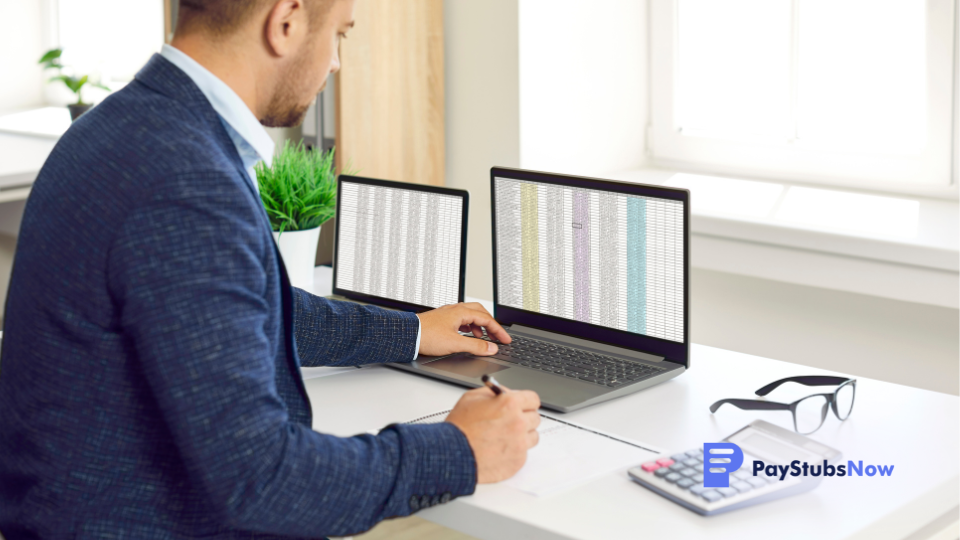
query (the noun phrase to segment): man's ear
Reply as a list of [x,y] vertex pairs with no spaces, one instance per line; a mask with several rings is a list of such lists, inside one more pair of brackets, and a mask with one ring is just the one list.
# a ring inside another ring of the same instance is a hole
[[267,14],[264,37],[269,52],[276,57],[286,57],[296,50],[308,31],[308,20],[304,0],[278,0]]

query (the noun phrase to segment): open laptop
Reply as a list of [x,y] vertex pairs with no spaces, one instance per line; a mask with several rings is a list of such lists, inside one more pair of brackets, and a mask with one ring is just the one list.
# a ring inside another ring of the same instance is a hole
[[419,312],[463,301],[469,195],[467,191],[433,186],[339,175],[333,272],[333,294],[328,298],[375,305],[392,309]]
[[490,374],[507,387],[537,391],[545,408],[568,412],[635,392],[680,375],[689,367],[688,245],[690,196],[687,190],[494,167],[491,171],[493,223],[494,296],[495,317],[514,339],[510,345],[501,344],[497,356],[479,357],[464,353],[443,357],[419,357],[414,363],[390,365],[470,387],[480,386],[483,374]]

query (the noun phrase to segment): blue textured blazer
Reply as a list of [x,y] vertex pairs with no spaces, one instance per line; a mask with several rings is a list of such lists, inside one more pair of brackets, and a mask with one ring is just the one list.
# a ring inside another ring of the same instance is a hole
[[[167,61],[155,55],[134,81],[78,120],[58,143],[40,173],[26,206],[8,296],[0,362],[0,531],[7,538],[124,538],[137,539],[317,537],[358,533],[391,516],[402,516],[474,491],[477,467],[465,436],[453,425],[393,426],[376,435],[339,438],[311,431],[311,410],[299,366],[360,364],[411,360],[418,324],[414,315],[325,300],[289,286],[273,241],[265,212],[222,122],[191,79]],[[371,406],[388,406],[371,395]]]

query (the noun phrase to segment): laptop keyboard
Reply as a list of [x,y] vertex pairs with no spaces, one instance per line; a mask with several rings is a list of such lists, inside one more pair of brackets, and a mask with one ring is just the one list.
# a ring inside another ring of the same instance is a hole
[[[635,382],[646,377],[662,373],[663,369],[635,362],[626,361],[615,357],[591,352],[543,341],[514,336],[510,345],[497,342],[499,351],[495,358],[499,360],[542,371],[610,387],[618,387]],[[483,340],[492,341],[484,335]]]

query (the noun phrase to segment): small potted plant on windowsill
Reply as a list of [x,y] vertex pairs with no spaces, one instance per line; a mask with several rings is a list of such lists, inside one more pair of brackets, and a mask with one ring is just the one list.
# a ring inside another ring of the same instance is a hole
[[262,162],[255,166],[260,195],[268,216],[292,285],[310,291],[312,290],[314,267],[321,225],[335,215],[337,188],[337,176],[334,169],[334,149],[327,152],[306,149],[302,143],[291,144],[288,140],[274,158],[270,167],[266,167]]
[[84,86],[89,85],[109,91],[109,88],[99,83],[91,82],[88,75],[63,75],[63,66],[60,61],[63,52],[62,48],[58,48],[47,51],[40,59],[39,64],[43,65],[45,70],[52,69],[56,69],[58,74],[50,79],[49,82],[60,81],[64,83],[70,91],[76,95],[77,99],[76,103],[67,105],[73,122],[94,105],[83,102],[81,93]]

